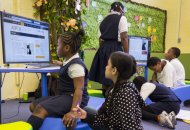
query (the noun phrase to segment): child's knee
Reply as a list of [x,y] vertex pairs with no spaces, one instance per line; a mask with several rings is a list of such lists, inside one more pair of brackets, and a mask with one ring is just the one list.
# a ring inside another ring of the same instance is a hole
[[29,109],[32,113],[33,112],[36,106],[35,107],[34,103],[31,103],[29,107]]
[[37,115],[41,117],[41,118],[45,118],[48,114],[48,113],[44,107],[40,105],[37,105],[34,110],[33,113],[35,115]]

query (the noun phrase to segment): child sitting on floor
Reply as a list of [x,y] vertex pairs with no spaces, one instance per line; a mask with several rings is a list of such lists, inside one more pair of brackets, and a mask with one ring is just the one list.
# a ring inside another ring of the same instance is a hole
[[84,110],[79,107],[75,109],[76,113],[76,117],[83,119],[91,126],[93,130],[108,130],[112,129],[117,130],[128,130],[133,129],[138,130],[142,130],[143,128],[141,124],[141,109],[144,104],[144,102],[138,91],[132,82],[129,81],[129,79],[136,71],[136,62],[133,57],[127,54],[128,53],[120,52],[116,52],[112,53],[108,61],[105,72],[105,77],[111,79],[114,83],[114,85],[110,91],[107,98],[105,102],[102,106],[97,113],[92,111],[87,111],[87,109]]
[[180,53],[180,49],[176,47],[174,47],[170,48],[167,52],[166,54],[165,52],[165,58],[173,65],[174,69],[175,70],[177,75],[176,74],[177,86],[181,86],[185,85],[185,70],[182,64],[179,60],[178,57],[179,57],[181,52]]
[[161,60],[157,57],[152,57],[148,59],[147,64],[148,68],[154,71],[154,73],[152,77],[152,81],[155,82],[159,82],[157,83],[163,84],[168,87],[175,87],[177,86],[176,73],[174,69],[174,68],[169,61],[165,60]]
[[149,97],[152,102],[153,103],[149,104],[142,108],[142,118],[144,119],[153,120],[159,122],[160,125],[165,126],[171,128],[175,128],[176,122],[175,115],[178,114],[178,113],[180,109],[180,105],[181,101],[180,100],[174,93],[171,89],[167,87],[162,84],[156,83],[151,83],[147,82],[145,78],[141,76],[137,76],[133,81],[133,82],[139,91],[143,99],[144,100],[145,100]]

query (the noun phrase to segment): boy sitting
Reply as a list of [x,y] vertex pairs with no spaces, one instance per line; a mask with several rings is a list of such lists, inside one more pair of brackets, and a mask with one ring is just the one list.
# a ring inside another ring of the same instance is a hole
[[180,53],[181,53],[179,48],[175,47],[171,47],[167,52],[166,54],[165,52],[165,57],[169,62],[170,60],[170,62],[173,66],[175,70],[177,75],[176,76],[177,83],[176,84],[177,86],[181,86],[185,85],[185,72],[184,68],[182,64],[178,59],[179,55],[180,57]]
[[176,84],[176,73],[174,69],[174,68],[169,61],[165,60],[161,60],[157,57],[152,57],[147,61],[147,65],[150,70],[154,71],[154,73],[152,77],[152,81],[155,82],[157,82],[163,84],[168,87],[174,87],[178,86]]

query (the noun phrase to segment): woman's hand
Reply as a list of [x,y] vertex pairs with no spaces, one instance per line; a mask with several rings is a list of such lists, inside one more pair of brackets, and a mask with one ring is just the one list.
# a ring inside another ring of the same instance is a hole
[[62,62],[57,60],[53,60],[53,64],[61,66],[64,64]]
[[82,109],[81,108],[77,106],[77,108],[73,108],[72,111],[71,111],[64,115],[63,119],[62,119],[64,123],[65,126],[68,127],[73,126],[76,118],[85,119],[87,115],[87,112]]
[[79,107],[78,105],[77,108],[73,108],[73,111],[76,118],[85,119],[87,116],[87,112]]
[[64,124],[66,127],[70,127],[73,126],[76,118],[74,112],[71,111],[69,112],[68,113],[64,115],[63,119],[62,119]]

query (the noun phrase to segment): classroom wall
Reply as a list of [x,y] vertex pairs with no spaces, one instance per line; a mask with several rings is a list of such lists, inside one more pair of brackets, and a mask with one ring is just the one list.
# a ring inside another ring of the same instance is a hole
[[[36,75],[37,74],[25,73],[7,73],[4,80],[2,90],[2,99],[17,98],[19,97],[19,93],[20,91],[20,96],[22,96],[22,93],[33,91],[37,88],[39,81]],[[30,18],[34,18],[33,17],[34,10],[32,6],[34,1],[35,0],[0,0],[0,11],[5,11],[10,13],[28,17]],[[1,36],[1,32],[0,33],[0,66],[4,65],[3,64],[2,45]],[[10,67],[21,67],[24,65],[10,65]],[[4,77],[4,73],[3,76],[1,77]],[[39,73],[38,75],[40,76]],[[22,82],[23,80],[23,84]],[[1,29],[0,30],[1,31]]]
[[[180,26],[179,33],[180,31],[179,35],[181,38],[181,43],[179,44],[179,48],[181,49],[183,53],[190,53],[190,23],[189,10],[190,0],[182,0],[181,5],[181,17]],[[190,56],[188,61],[190,62]],[[187,72],[190,73],[190,71]]]
[[[132,0],[133,2],[142,3],[150,6],[157,7],[159,8],[167,11],[167,18],[166,31],[165,50],[167,50],[171,47],[175,46],[179,48],[181,48],[180,49],[182,53],[180,57],[179,58],[183,65],[184,65],[186,73],[186,79],[190,79],[190,69],[189,65],[190,59],[190,44],[189,46],[190,40],[190,20],[188,7],[190,4],[190,0]],[[85,51],[85,58],[86,58],[85,62],[90,69],[90,67],[92,58],[95,52],[96,51]],[[91,81],[89,86],[94,89],[95,88],[101,88],[101,85]],[[161,58],[164,58],[164,53],[152,53],[151,56],[157,56]],[[151,77],[152,73],[149,69],[149,80]],[[179,44],[178,41],[178,37],[181,38],[181,42]],[[180,6],[181,3],[181,8]]]
[[[190,18],[188,14],[189,13],[188,8],[190,4],[190,0],[132,0],[132,1],[141,3],[167,10],[167,18],[166,39],[166,50],[171,47],[174,46],[178,47],[181,49],[182,53],[185,53],[187,60],[183,61],[188,63],[190,56],[190,46],[188,45],[190,42],[190,37],[189,39],[190,33]],[[5,78],[2,90],[2,98],[5,99],[10,98],[14,98],[18,97],[18,95],[19,89],[21,93],[27,92],[34,91],[38,85],[38,79],[36,75],[35,74],[23,73],[8,73]],[[5,10],[5,11],[19,15],[26,16],[30,18],[33,18],[33,14],[34,10],[32,6],[35,0],[0,0],[0,9],[1,11]],[[3,64],[2,53],[1,34],[0,36],[0,65],[2,65]],[[87,53],[86,52],[85,57],[88,59],[92,59],[91,54]],[[21,91],[19,86],[21,85],[23,77],[24,77],[24,81],[21,89]],[[11,65],[11,67],[18,67],[23,65]],[[178,41],[178,35],[181,39],[180,43],[176,42]],[[190,74],[190,72],[189,67],[186,72]],[[88,61],[89,67],[92,63],[87,60],[85,61]],[[181,4],[181,16],[180,13],[180,2]],[[93,83],[89,85],[93,88]],[[92,55],[96,52],[91,52],[93,53]],[[189,75],[188,78],[190,77]]]
[[[182,53],[190,53],[190,47],[189,42],[190,44],[190,37],[189,39],[190,33],[190,24],[189,10],[190,0],[131,0],[134,2],[142,3],[148,5],[160,8],[160,9],[167,10],[167,18],[166,39],[165,48],[166,50],[174,46],[178,47],[181,49]],[[178,42],[178,38],[181,38],[181,42],[179,44]]]

